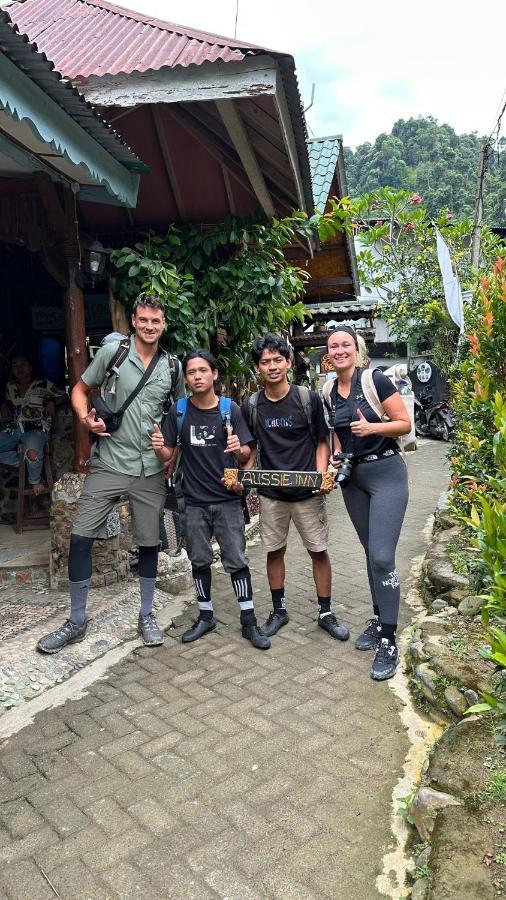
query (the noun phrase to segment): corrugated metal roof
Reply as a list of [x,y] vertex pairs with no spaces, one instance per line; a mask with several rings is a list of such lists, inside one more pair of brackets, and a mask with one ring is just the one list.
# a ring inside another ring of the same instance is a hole
[[244,56],[270,52],[263,48],[244,42],[162,21],[102,0],[13,0],[9,4],[5,4],[21,32],[25,32],[31,41],[40,42],[46,53],[65,74],[72,79],[123,73],[142,72],[168,67],[198,65],[219,60],[226,62],[243,60]]
[[335,136],[313,139],[308,141],[309,160],[313,194],[315,208],[324,211],[328,199],[332,181],[335,173],[342,142],[341,136]]
[[147,168],[135,153],[121,139],[118,134],[98,113],[95,109],[70,82],[61,76],[45,53],[38,52],[36,46],[28,41],[26,36],[19,33],[7,11],[0,9],[0,49],[16,65],[34,82],[116,160],[128,169],[141,171]]

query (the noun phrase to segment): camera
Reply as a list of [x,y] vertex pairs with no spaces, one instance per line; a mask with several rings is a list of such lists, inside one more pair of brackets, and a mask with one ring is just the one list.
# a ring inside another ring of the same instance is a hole
[[349,482],[354,461],[354,454],[350,453],[334,453],[332,459],[341,461],[341,465],[337,472],[336,481],[341,487],[345,486]]

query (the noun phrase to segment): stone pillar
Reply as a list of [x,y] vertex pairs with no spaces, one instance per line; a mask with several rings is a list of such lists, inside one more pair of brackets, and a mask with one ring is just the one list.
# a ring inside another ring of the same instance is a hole
[[[68,554],[69,544],[77,502],[83,486],[85,475],[69,472],[56,481],[52,495],[51,519],[50,587],[56,590],[64,590],[68,585]],[[111,536],[106,540],[96,540],[93,551],[92,587],[101,587],[127,579],[129,572],[129,563],[128,550],[121,547],[120,542],[121,520],[128,520],[125,510],[121,508],[121,516],[116,512],[112,513],[108,521],[108,530]]]

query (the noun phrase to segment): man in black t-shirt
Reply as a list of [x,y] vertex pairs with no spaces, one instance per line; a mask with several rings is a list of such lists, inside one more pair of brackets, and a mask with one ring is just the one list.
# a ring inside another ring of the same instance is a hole
[[241,503],[237,493],[227,490],[222,483],[224,467],[232,468],[250,458],[252,437],[237,405],[232,402],[226,409],[215,392],[215,383],[218,377],[217,363],[209,352],[200,348],[187,355],[182,364],[187,384],[192,393],[192,399],[173,404],[163,425],[163,434],[156,425],[152,437],[152,445],[159,459],[171,465],[177,456],[177,447],[181,449],[182,487],[185,503],[185,531],[187,551],[191,562],[200,616],[190,629],[183,634],[182,642],[191,642],[216,628],[211,597],[211,565],[213,560],[212,537],[216,538],[219,545],[223,567],[230,574],[235,594],[239,603],[242,635],[259,649],[269,649],[270,641],[258,628],[253,606],[251,577],[245,550],[245,528]]
[[[255,397],[244,402],[243,412],[257,443],[257,464],[266,470],[327,472],[329,458],[328,430],[321,400],[315,392],[302,390],[288,382],[287,374],[291,366],[290,348],[284,339],[267,333],[255,342],[252,353],[255,369],[262,376],[265,386]],[[324,495],[305,488],[262,488],[257,489],[260,496],[260,519],[262,543],[267,552],[267,573],[272,595],[273,610],[261,631],[270,637],[289,621],[286,609],[284,585],[285,579],[285,555],[290,522],[294,524],[311,558],[319,608],[318,624],[334,638],[347,641],[349,634],[347,627],[338,621],[331,611],[331,566],[327,550],[328,527]]]

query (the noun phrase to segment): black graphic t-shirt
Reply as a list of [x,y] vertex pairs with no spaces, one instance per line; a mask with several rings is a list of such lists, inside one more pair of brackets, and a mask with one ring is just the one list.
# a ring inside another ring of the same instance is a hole
[[[258,466],[267,470],[294,471],[316,471],[316,449],[314,441],[309,430],[306,414],[297,391],[291,386],[289,393],[279,401],[268,400],[263,390],[259,395],[257,407],[256,436],[260,451],[260,459],[256,461]],[[312,496],[312,490],[304,488],[282,489],[261,487],[257,493],[270,498],[290,502],[304,500]],[[329,435],[321,399],[315,392],[311,391],[312,420],[316,442]],[[246,404],[242,407],[247,418]]]
[[[199,409],[189,399],[181,435],[183,478],[183,491],[186,503],[191,506],[204,506],[229,501],[238,501],[238,495],[226,489],[221,482],[224,468],[232,468],[237,466],[237,460],[234,454],[224,452],[227,438],[218,404],[212,409]],[[252,442],[252,437],[238,405],[232,402],[231,407],[231,425],[242,446]],[[163,433],[166,444],[171,447],[177,446],[177,411],[175,403],[169,411],[163,426]]]
[[[360,381],[362,369],[356,369],[352,382],[349,397],[345,398],[341,397],[334,387],[332,394],[332,401],[335,405],[334,430],[341,443],[342,452],[354,453],[357,458],[362,458],[372,454],[381,453],[387,450],[398,451],[398,444],[394,439],[380,434],[373,434],[362,437],[355,436],[351,431],[350,425],[351,421],[358,421],[357,409],[360,409],[367,421],[373,423],[377,423],[381,421],[366,400],[362,391]],[[381,403],[397,392],[389,378],[378,369],[374,369],[373,374],[373,381]]]

